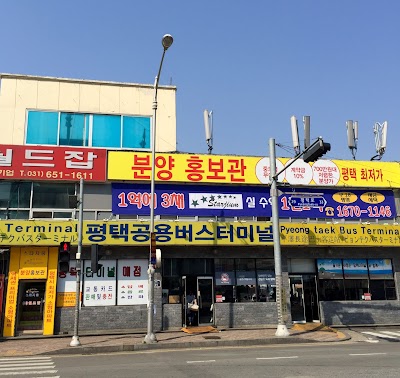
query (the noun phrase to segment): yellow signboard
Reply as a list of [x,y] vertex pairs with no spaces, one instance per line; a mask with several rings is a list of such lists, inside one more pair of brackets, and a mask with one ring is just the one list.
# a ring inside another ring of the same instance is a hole
[[311,246],[378,246],[396,247],[400,246],[400,227],[396,225],[364,224],[327,224],[311,223],[307,224],[299,223],[281,223],[280,228],[281,243],[284,245],[302,246],[306,245]]
[[46,282],[46,297],[44,309],[43,322],[43,335],[52,335],[54,332],[54,318],[55,314],[56,294],[57,279],[58,257],[58,247],[49,248],[48,268],[48,278]]
[[[179,182],[194,183],[266,185],[270,184],[270,163],[268,157],[257,157],[226,155],[173,154],[156,154],[156,181],[167,183]],[[284,170],[284,168],[293,160],[288,158],[279,158],[276,162],[278,171],[284,171],[278,178],[278,182],[287,183],[294,186],[359,187],[378,188],[400,188],[400,165],[396,162],[330,160],[321,159],[313,163],[305,163],[301,158]],[[151,172],[151,154],[143,152],[108,151],[108,161],[107,176],[108,180],[141,181],[149,181]]]
[[56,307],[73,307],[75,306],[76,298],[76,293],[74,292],[58,292],[57,295]]
[[49,248],[32,245],[33,246],[25,247],[21,248],[20,261],[20,266],[19,273],[20,279],[46,279],[47,277],[48,250]]
[[15,323],[16,319],[16,313],[18,293],[18,287],[19,277],[18,279],[19,266],[20,248],[13,248],[11,254],[8,278],[8,282],[6,300],[6,305],[4,313],[4,317],[3,336],[8,337],[14,336]]
[[[155,225],[156,246],[169,245],[227,245],[238,246],[273,245],[273,239],[272,222],[183,222],[157,221]],[[285,223],[280,223],[281,245],[306,246],[310,245],[367,246],[400,246],[400,225],[362,224]],[[150,229],[149,222],[141,221],[83,221],[83,245],[95,244],[130,246],[150,246]],[[32,228],[32,221],[8,221],[0,221],[0,233],[7,229],[7,237],[1,241],[1,245],[21,245],[21,240],[28,240],[27,235],[34,240],[39,229],[46,237],[35,243],[39,245],[58,245],[60,240],[71,241],[72,245],[77,244],[77,231],[77,222],[69,221],[64,222],[60,221],[49,222],[43,221],[34,222],[35,227]]]

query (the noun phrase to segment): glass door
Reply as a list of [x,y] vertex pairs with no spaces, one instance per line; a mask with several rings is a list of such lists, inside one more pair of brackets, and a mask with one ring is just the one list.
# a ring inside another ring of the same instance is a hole
[[214,304],[213,281],[213,277],[197,277],[197,299],[199,307],[198,316],[198,325],[214,325]]
[[290,295],[291,311],[292,321],[295,323],[305,323],[306,321],[305,315],[304,296],[304,289],[303,280],[302,276],[289,276],[290,286]]
[[43,331],[43,318],[45,298],[45,291],[46,281],[29,281],[21,280],[19,284],[19,292],[18,315],[17,331],[19,334],[28,333],[41,334]]
[[316,276],[307,274],[308,275],[302,275],[304,288],[304,293],[305,317],[307,322],[318,322],[320,321],[318,301],[318,294],[317,287]]

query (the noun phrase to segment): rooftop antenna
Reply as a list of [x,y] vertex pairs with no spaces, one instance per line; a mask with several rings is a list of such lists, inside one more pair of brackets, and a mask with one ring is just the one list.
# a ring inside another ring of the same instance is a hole
[[346,122],[347,134],[348,146],[351,151],[354,161],[356,158],[357,147],[358,141],[358,122],[356,121],[353,122],[353,120],[349,120],[347,121]]
[[213,149],[213,111],[208,111],[208,109],[204,110],[204,124],[205,130],[206,142],[208,146],[208,153],[211,154]]
[[383,124],[376,122],[373,128],[375,136],[375,143],[377,155],[373,156],[370,160],[381,160],[382,157],[385,152],[386,148],[387,136],[387,132],[388,122],[384,120]]
[[298,127],[297,120],[295,116],[291,116],[290,120],[291,122],[291,128],[293,145],[295,153],[295,155],[301,154],[300,153],[300,145],[299,140]]
[[310,116],[303,116],[304,132],[304,149],[307,149],[310,145]]

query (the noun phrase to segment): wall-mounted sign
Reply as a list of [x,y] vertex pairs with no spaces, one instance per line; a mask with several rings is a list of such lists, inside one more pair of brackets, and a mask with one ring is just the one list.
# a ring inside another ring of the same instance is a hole
[[344,278],[349,279],[367,279],[368,277],[368,267],[367,260],[365,259],[343,259],[343,264]]
[[31,246],[21,248],[20,260],[20,264],[19,275],[20,279],[47,279],[48,261],[48,247]]
[[105,149],[75,147],[42,146],[16,145],[0,145],[0,179],[37,180],[46,180],[79,181],[81,177],[86,181],[95,181],[102,182],[106,181],[106,159],[107,157]]
[[[218,186],[157,184],[155,188],[155,214],[159,215],[227,217],[240,216],[271,217],[272,213],[269,187],[264,186]],[[286,218],[312,218],[361,219],[392,218],[395,213],[395,204],[393,192],[388,190],[373,191],[359,190],[346,191],[344,190],[297,188],[290,189],[280,188],[281,194],[279,198],[279,216]],[[123,184],[117,183],[112,185],[112,209],[114,214],[127,214],[148,215],[150,211],[150,184]]]
[[147,304],[148,298],[148,276],[147,272],[148,266],[148,260],[129,259],[118,260],[118,276],[117,301],[118,305],[130,305]]
[[343,277],[343,269],[342,260],[340,259],[317,259],[317,263],[318,275],[319,279],[342,279]]
[[390,259],[368,259],[368,265],[369,275],[370,279],[393,279],[393,274],[392,263]]
[[101,261],[102,267],[96,272],[92,274],[91,267],[91,260],[84,260],[83,281],[83,304],[86,306],[103,306],[116,305],[116,260],[107,260]]
[[[238,245],[242,246],[251,245],[273,245],[273,239],[272,222],[227,222],[181,221],[177,222],[165,221],[155,221],[155,238],[158,246],[167,245]],[[379,246],[400,247],[400,226],[392,224],[346,223],[331,224],[321,223],[280,222],[280,237],[282,245],[303,246],[321,245],[326,246]],[[60,240],[71,241],[72,245],[77,245],[77,237],[78,221],[42,221],[0,220],[0,243],[4,246],[31,246],[34,239],[37,245],[46,246],[52,246],[59,245]],[[116,221],[83,221],[83,245],[89,245],[95,243],[106,245],[135,246],[150,246],[150,225],[148,221],[137,220],[133,221],[120,220]]]
[[[270,162],[268,157],[260,157],[217,155],[175,154],[162,153],[156,154],[155,175],[155,181],[169,183],[175,182],[196,183],[231,184],[238,184],[257,185],[270,183]],[[318,160],[313,163],[306,163],[300,159],[294,163],[278,177],[278,181],[296,186],[319,186],[383,188],[400,188],[400,167],[398,163],[377,162],[369,161]],[[151,172],[151,154],[146,152],[108,151],[107,180],[130,181],[149,181]],[[288,158],[280,158],[275,161],[279,172],[292,161]]]

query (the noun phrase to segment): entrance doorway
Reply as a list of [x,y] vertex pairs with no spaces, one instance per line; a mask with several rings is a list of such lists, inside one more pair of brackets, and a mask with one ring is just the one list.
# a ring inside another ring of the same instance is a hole
[[[182,317],[182,321],[184,328],[188,325],[195,326],[214,325],[214,294],[213,277],[209,276],[182,276],[183,299],[182,302],[183,306]],[[193,298],[195,298],[199,307],[197,311],[194,312],[188,309],[188,303],[192,301]]]
[[214,324],[214,311],[213,313],[214,306],[213,277],[197,277],[197,298],[199,307],[198,316],[198,325],[206,325]]
[[37,280],[29,281],[21,280],[19,283],[17,317],[17,324],[16,329],[18,334],[24,333],[24,334],[28,333],[39,334],[43,333],[43,318],[45,298],[45,290],[46,282]]
[[293,323],[319,322],[318,302],[318,298],[316,282],[316,275],[303,274],[301,275],[289,275],[290,293],[291,313]]

